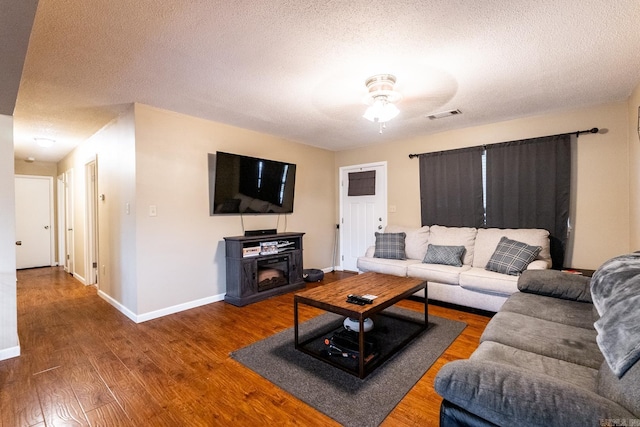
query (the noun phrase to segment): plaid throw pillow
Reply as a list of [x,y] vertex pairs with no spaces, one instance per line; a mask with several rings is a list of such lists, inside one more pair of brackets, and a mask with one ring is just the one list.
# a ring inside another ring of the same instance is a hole
[[538,255],[542,248],[539,246],[530,246],[525,243],[509,239],[503,236],[485,268],[487,270],[505,274],[519,276]]
[[405,240],[406,234],[405,232],[395,233],[381,233],[375,232],[376,239],[374,257],[378,258],[395,259],[402,260],[406,259],[405,250]]
[[459,267],[463,265],[461,259],[464,254],[466,249],[465,246],[446,246],[429,244],[423,263],[438,264],[454,266]]

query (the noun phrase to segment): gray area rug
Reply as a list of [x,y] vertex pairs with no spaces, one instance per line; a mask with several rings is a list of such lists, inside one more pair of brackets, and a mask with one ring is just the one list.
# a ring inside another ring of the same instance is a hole
[[[290,328],[232,353],[231,357],[296,397],[342,424],[346,426],[378,426],[462,331],[466,327],[465,323],[429,315],[428,329],[364,379],[360,379],[304,353],[294,349],[294,329]],[[330,324],[339,326],[343,318],[331,313],[327,313],[300,324],[300,337],[310,336]],[[389,311],[409,317],[422,319],[423,313],[392,307]]]

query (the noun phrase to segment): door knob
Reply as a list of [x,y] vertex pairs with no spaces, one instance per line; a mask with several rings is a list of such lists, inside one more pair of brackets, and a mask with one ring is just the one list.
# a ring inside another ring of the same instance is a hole
[[21,244],[22,246],[22,241],[16,241],[16,245],[20,246]]

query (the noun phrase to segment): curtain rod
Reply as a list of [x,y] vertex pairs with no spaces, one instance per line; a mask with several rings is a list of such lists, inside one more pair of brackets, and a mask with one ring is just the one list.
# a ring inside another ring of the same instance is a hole
[[[588,130],[584,130],[572,132],[571,132],[552,135],[545,136],[548,137],[567,135],[571,135],[575,134],[577,138],[580,134],[590,133],[594,134],[599,132],[599,128],[594,127]],[[411,159],[419,156],[421,154],[408,154],[409,158]],[[486,144],[483,146],[489,145],[491,144]],[[427,153],[421,153],[424,154],[429,154]],[[528,139],[532,139],[534,138],[530,138]]]

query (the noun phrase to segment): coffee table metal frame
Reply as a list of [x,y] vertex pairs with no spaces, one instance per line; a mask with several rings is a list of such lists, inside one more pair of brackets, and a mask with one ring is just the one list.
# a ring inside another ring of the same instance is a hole
[[[294,295],[294,342],[295,348],[358,377],[363,379],[377,367],[428,328],[428,319],[427,289],[425,281],[406,277],[392,276],[379,273],[365,273],[344,279],[319,287],[308,289]],[[385,312],[385,316],[394,317],[406,322],[419,325],[418,329],[408,335],[394,348],[367,362],[363,356],[365,345],[365,333],[358,333],[359,347],[358,370],[352,370],[332,360],[331,356],[324,357],[307,349],[305,345],[327,333],[331,330],[315,334],[301,343],[299,339],[299,324],[298,305],[303,304],[358,320],[359,324],[359,330],[363,331],[363,324],[365,319],[381,313],[385,309],[410,296],[421,289],[425,289],[424,308],[424,321],[418,321],[399,317]],[[359,305],[347,303],[346,299],[348,294],[363,294],[379,295],[372,304]]]

